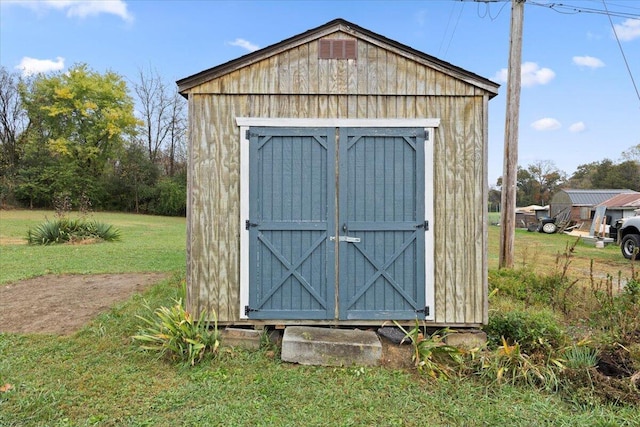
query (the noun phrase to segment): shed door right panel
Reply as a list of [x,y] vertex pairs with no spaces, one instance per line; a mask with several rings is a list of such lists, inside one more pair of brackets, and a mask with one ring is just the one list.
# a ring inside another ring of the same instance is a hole
[[340,319],[414,319],[425,307],[425,240],[424,155],[425,129],[416,128],[347,128],[340,131],[340,187],[340,197],[338,221],[341,233],[349,236],[351,241],[340,242],[339,259]]

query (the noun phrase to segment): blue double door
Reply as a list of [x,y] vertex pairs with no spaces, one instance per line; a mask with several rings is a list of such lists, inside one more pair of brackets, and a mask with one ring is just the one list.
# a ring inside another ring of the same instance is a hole
[[335,319],[346,320],[411,319],[424,316],[425,304],[425,230],[428,226],[425,216],[424,146],[426,133],[423,128],[289,128],[251,127],[248,135],[250,143],[249,216],[245,225],[249,233],[249,305],[244,308],[247,316],[254,319]]

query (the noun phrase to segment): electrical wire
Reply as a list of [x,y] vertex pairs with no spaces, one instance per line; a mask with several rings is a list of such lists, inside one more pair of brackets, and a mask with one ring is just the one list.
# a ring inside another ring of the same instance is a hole
[[456,21],[450,38],[444,53],[445,58],[446,57],[452,41],[456,32],[462,13],[464,9],[464,5],[461,6],[463,7],[461,7]]
[[[610,14],[607,14],[612,30],[614,34],[621,53],[633,86],[639,101],[640,101],[640,93],[637,86],[629,65],[624,51],[619,39],[616,29],[614,25]],[[607,9],[606,1],[602,0],[605,10]]]
[[[578,6],[561,3],[542,3],[532,0],[526,0],[526,4],[548,8],[558,13],[565,14],[576,14],[581,13],[600,14],[604,15],[630,19],[640,19],[640,13],[636,13],[616,11],[612,11],[605,8],[605,10],[588,7]],[[626,7],[635,10],[635,7],[617,5],[620,7]]]

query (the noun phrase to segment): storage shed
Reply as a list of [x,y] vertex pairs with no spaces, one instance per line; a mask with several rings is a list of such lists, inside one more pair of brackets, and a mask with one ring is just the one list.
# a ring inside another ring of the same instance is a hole
[[288,39],[178,81],[179,92],[188,99],[189,117],[187,239],[187,307],[194,312],[215,312],[221,325],[379,325],[386,321],[423,319],[433,326],[477,326],[487,322],[487,155],[488,101],[497,94],[498,84],[339,18]]
[[628,189],[562,189],[553,196],[550,202],[550,216],[556,216],[565,212],[570,212],[570,219],[579,223],[581,222],[590,221],[594,218],[594,213],[598,205],[618,195],[623,194],[633,193],[633,191]]

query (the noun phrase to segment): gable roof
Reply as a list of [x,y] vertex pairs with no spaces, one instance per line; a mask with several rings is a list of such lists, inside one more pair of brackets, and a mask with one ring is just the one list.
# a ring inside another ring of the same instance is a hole
[[635,209],[640,208],[640,192],[632,192],[630,193],[625,193],[619,194],[599,204],[598,206],[604,206],[608,208],[614,208],[629,209],[631,210]]
[[561,191],[565,192],[569,197],[573,206],[595,206],[620,194],[629,193],[635,193],[629,189],[566,189]]
[[433,68],[450,76],[487,91],[491,99],[498,94],[499,84],[488,79],[400,43],[339,18],[317,27],[267,47],[263,48],[222,64],[176,81],[180,93],[184,95],[191,89],[203,83],[265,59],[281,52],[340,31],[351,34],[355,37],[387,49],[392,49],[399,54]]

